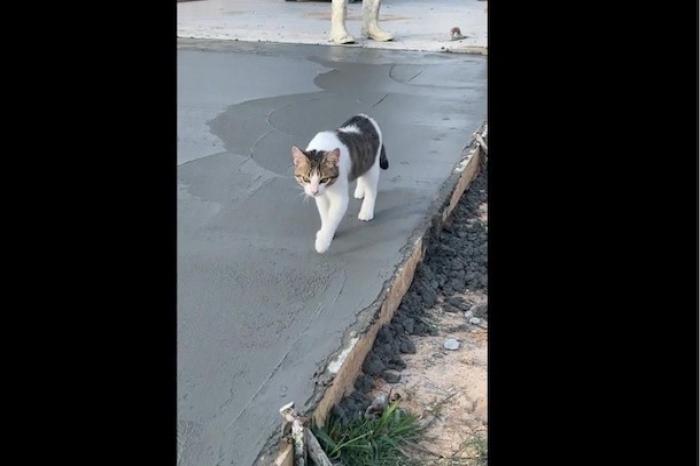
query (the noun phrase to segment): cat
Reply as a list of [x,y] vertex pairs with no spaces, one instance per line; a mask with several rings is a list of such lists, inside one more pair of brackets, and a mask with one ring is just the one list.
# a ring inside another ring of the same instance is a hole
[[321,255],[328,250],[349,203],[349,183],[357,180],[354,198],[363,200],[358,217],[361,221],[369,221],[373,219],[379,179],[379,168],[387,170],[389,165],[384,146],[380,127],[374,119],[364,114],[359,114],[349,119],[335,131],[323,131],[316,134],[304,151],[293,145],[291,150],[296,181],[303,187],[305,194],[315,200],[321,220],[321,227],[316,234],[315,249]]

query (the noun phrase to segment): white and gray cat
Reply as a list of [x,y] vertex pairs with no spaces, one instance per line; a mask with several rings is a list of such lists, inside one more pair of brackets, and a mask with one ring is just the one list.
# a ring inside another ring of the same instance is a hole
[[319,253],[326,252],[347,209],[349,201],[349,183],[357,180],[354,198],[363,200],[358,218],[364,221],[369,221],[373,219],[379,179],[379,168],[388,169],[388,163],[379,126],[375,120],[362,113],[349,119],[337,130],[319,132],[309,143],[305,150],[292,146],[295,179],[303,188],[306,195],[314,198],[321,218],[321,229],[316,233],[315,250]]

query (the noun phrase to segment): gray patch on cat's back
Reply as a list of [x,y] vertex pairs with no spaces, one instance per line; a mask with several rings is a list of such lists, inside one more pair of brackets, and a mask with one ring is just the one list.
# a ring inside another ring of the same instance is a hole
[[374,165],[379,149],[380,142],[379,135],[373,123],[366,116],[356,115],[351,118],[342,124],[340,128],[352,126],[357,128],[359,132],[350,132],[336,131],[336,135],[347,147],[349,151],[352,164],[351,171],[348,176],[348,181],[353,181],[368,171]]

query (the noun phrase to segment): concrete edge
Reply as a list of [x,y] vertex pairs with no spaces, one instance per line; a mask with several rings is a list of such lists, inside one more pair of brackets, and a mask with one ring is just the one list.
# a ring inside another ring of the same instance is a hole
[[466,47],[452,48],[447,48],[443,51],[446,53],[466,54],[475,55],[481,55],[486,56],[488,55],[488,51],[487,47],[477,46],[464,46]]
[[[357,322],[347,330],[341,348],[328,358],[321,369],[325,372],[318,377],[316,393],[306,402],[305,407],[312,412],[311,417],[315,425],[324,425],[333,406],[354,390],[354,383],[381,327],[390,321],[411,284],[417,267],[423,259],[430,237],[440,230],[479,171],[486,154],[473,136],[470,142],[463,150],[461,159],[454,165],[451,175],[443,182],[424,219],[411,235],[403,252],[404,258],[390,278],[385,283],[382,291],[377,299],[364,310],[359,312]],[[272,436],[255,461],[255,466],[293,466],[292,445],[281,440],[278,432]],[[483,122],[480,128],[473,134],[480,134],[485,140],[487,133],[487,122]],[[329,375],[330,367],[336,368]],[[273,452],[276,443],[279,449]]]
[[298,45],[321,46],[351,48],[361,48],[373,50],[385,50],[433,53],[455,53],[473,55],[487,55],[487,47],[478,45],[457,47],[441,47],[440,49],[431,47],[418,47],[416,46],[407,48],[381,47],[373,47],[365,46],[360,43],[344,44],[340,45],[329,42],[286,42],[259,40],[255,41],[249,40],[218,38],[204,37],[182,36],[178,35],[176,39],[178,49],[210,50],[215,49],[224,50],[226,45],[241,44],[277,44]]

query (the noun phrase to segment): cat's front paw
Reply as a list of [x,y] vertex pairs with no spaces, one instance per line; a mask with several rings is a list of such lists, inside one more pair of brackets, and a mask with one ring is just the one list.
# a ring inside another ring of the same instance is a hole
[[319,232],[317,232],[315,244],[315,250],[320,254],[325,253],[328,249],[333,239],[333,235],[328,235],[323,232],[319,230]]
[[361,210],[358,215],[358,219],[362,221],[371,221],[373,218],[373,213],[374,212],[370,211]]

